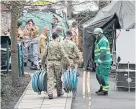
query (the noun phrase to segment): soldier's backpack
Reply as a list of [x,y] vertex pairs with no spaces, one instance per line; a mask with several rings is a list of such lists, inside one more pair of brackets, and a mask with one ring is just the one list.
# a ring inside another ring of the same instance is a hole
[[69,69],[63,73],[61,78],[65,92],[69,93],[70,92],[72,91],[76,91],[77,87],[78,80],[77,76],[76,71],[72,69]]

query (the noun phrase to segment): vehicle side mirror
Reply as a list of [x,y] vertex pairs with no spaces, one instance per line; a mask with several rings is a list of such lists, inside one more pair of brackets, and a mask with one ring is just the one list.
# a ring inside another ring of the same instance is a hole
[[119,56],[117,59],[118,64],[121,60],[121,58]]

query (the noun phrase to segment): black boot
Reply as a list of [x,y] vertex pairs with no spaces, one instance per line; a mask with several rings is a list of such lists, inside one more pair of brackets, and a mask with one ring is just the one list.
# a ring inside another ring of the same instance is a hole
[[104,95],[104,96],[108,95],[108,91],[103,91],[96,93],[99,95]]
[[27,66],[27,62],[24,62],[24,66],[26,67]]
[[78,72],[75,74],[78,76],[80,76],[80,73]]
[[57,93],[58,98],[59,97],[64,95],[64,92],[60,91],[62,92]]
[[101,85],[99,90],[95,92],[97,94],[102,91],[102,87]]
[[32,60],[28,59],[29,62],[32,62],[30,61]]
[[38,95],[41,95],[41,92],[38,92]]
[[31,66],[33,66],[33,62],[31,62]]
[[104,95],[108,95],[108,91],[106,91],[105,90]]
[[49,99],[53,99],[53,95],[51,94],[49,95],[48,96]]
[[34,65],[29,68],[32,70],[38,70],[37,65]]

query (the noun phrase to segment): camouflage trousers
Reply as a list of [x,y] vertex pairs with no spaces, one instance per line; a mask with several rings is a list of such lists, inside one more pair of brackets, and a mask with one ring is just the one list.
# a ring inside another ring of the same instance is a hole
[[56,80],[57,94],[61,94],[62,92],[62,84],[61,77],[62,73],[61,69],[62,71],[61,62],[59,61],[48,61],[47,64],[47,79],[48,77],[47,85],[47,89],[48,95],[53,94],[54,84],[54,75],[56,75]]

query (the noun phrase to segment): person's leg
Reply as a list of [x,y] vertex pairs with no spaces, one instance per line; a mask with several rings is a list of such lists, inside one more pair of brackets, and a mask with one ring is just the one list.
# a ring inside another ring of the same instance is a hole
[[38,45],[37,44],[33,44],[33,62],[34,66],[33,64],[33,69],[37,70],[38,68],[39,57],[38,54]]
[[80,76],[80,73],[78,71],[78,64],[75,64],[75,69],[77,76]]
[[24,62],[24,66],[27,66],[28,56],[28,50],[27,46],[23,45],[23,52]]
[[63,95],[62,90],[62,81],[61,80],[62,72],[61,68],[62,68],[60,63],[57,62],[55,66],[56,80],[57,91],[57,95],[58,97],[62,95]]
[[29,42],[26,42],[28,51],[28,61],[31,62],[32,60],[32,45],[31,41],[27,41]]
[[54,81],[53,82],[54,76],[54,67],[52,63],[48,62],[47,69],[47,79],[48,77],[47,84],[47,90],[49,98],[50,99],[54,98],[53,97]]
[[96,74],[96,78],[100,86],[100,88],[97,92],[96,90],[96,93],[101,92],[103,88],[102,85],[102,84],[100,80],[100,75]]
[[103,76],[104,82],[105,84],[103,86],[103,90],[108,91],[110,87],[109,86],[109,81],[108,80],[110,72],[110,68],[104,68],[105,72],[102,76]]
[[64,63],[62,63],[62,72],[64,73],[67,69],[67,65]]
[[28,42],[28,61],[31,62],[31,65],[30,70],[32,68],[34,64],[33,59],[33,41],[32,40]]
[[100,72],[99,67],[101,66],[97,66],[96,69],[96,78],[100,86],[100,89],[97,91],[95,92],[98,93],[102,91],[102,84],[100,78]]
[[34,61],[34,65],[37,65],[39,60],[38,51],[38,44],[34,44],[33,47],[33,51]]
[[103,89],[102,93],[99,94],[106,95],[108,94],[109,86],[108,80],[110,72],[110,65],[102,65],[100,69],[101,69],[101,73],[100,80],[102,84],[102,89]]

